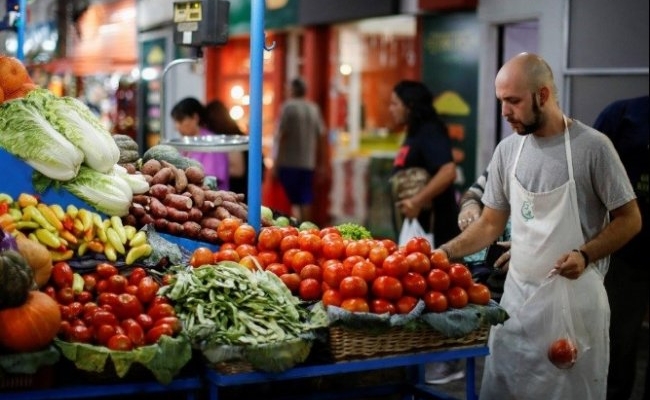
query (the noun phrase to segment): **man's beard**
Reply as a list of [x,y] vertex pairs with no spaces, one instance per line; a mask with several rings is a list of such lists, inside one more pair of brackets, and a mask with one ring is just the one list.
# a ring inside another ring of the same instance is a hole
[[531,94],[532,98],[532,104],[533,122],[529,124],[521,123],[523,127],[522,131],[517,131],[517,134],[524,135],[533,134],[539,130],[542,124],[542,118],[540,108],[534,93]]

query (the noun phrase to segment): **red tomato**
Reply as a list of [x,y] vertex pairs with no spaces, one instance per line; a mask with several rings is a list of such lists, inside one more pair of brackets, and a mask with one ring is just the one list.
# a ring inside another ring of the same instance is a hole
[[56,293],[56,299],[58,303],[63,305],[67,305],[73,302],[75,298],[75,295],[73,290],[71,286],[66,286],[68,287],[63,287],[59,289]]
[[419,298],[426,292],[427,288],[427,284],[426,280],[423,276],[418,273],[413,272],[409,272],[401,278],[401,281],[405,294]]
[[376,277],[376,266],[370,261],[363,260],[358,262],[352,267],[351,276],[357,276],[361,278],[368,283],[371,283]]
[[88,325],[92,325],[92,318],[93,316],[95,311],[99,309],[98,305],[94,302],[88,302],[84,304],[83,303],[82,317],[83,321]]
[[127,293],[122,293],[118,295],[118,301],[116,306],[114,310],[115,314],[120,320],[130,318],[136,318],[139,314],[143,312],[143,308],[142,304],[137,297],[131,294]]
[[116,326],[118,325],[118,321],[117,317],[113,313],[103,309],[98,309],[93,313],[92,322],[93,326],[96,328],[102,325],[107,325]]
[[448,273],[451,281],[451,285],[459,286],[465,289],[469,287],[473,282],[472,275],[470,271],[465,265],[459,263],[455,263],[451,265]]
[[323,240],[322,243],[321,254],[327,259],[334,259],[339,260],[344,258],[346,246],[343,240],[339,238],[340,239]]
[[266,267],[266,271],[272,272],[273,273],[279,277],[283,275],[287,274],[290,272],[288,267],[284,264],[280,263],[273,263]]
[[114,265],[107,263],[99,263],[96,267],[96,272],[100,279],[106,279],[110,277],[119,273],[119,270]]
[[290,249],[283,253],[281,258],[281,262],[286,265],[289,266],[291,265],[294,255],[300,251],[302,251],[298,248],[294,249]]
[[[135,319],[142,328],[146,331],[150,329],[153,325],[154,323],[153,319],[149,315],[145,313],[142,313],[135,318]],[[166,317],[164,317],[160,319],[164,319]]]
[[405,256],[398,253],[392,253],[385,259],[382,265],[382,269],[384,274],[390,276],[399,278],[406,274],[409,269]]
[[137,285],[134,285],[128,284],[125,289],[125,293],[127,293],[131,294],[135,296],[137,295],[137,291],[138,289]]
[[491,297],[490,289],[486,285],[479,283],[472,283],[467,290],[469,301],[471,303],[482,305],[488,304]]
[[281,232],[283,237],[290,236],[298,236],[300,232],[297,227],[293,226],[284,226],[279,228]]
[[359,262],[367,260],[365,258],[359,255],[350,255],[352,256],[347,256],[343,261],[343,265],[345,269],[346,273],[346,275],[351,275],[353,267]]
[[115,335],[116,331],[115,326],[106,324],[103,324],[96,328],[94,336],[98,344],[105,346],[107,345],[110,338]]
[[182,329],[182,325],[181,321],[178,317],[174,317],[170,316],[171,317],[165,317],[161,318],[155,322],[154,326],[160,325],[163,324],[168,324],[172,329],[174,335],[179,334]]
[[429,290],[423,297],[423,301],[425,302],[425,306],[428,311],[439,313],[448,310],[448,300],[446,296],[442,293],[434,290]]
[[442,292],[446,291],[450,287],[451,281],[449,275],[444,271],[440,269],[434,268],[428,273],[427,278],[427,282],[430,289],[435,291]]
[[69,311],[72,318],[75,319],[79,318],[83,318],[83,314],[84,308],[83,304],[77,301],[73,301],[75,302],[70,303],[68,307],[69,307]]
[[70,327],[67,331],[67,340],[71,342],[86,343],[91,343],[93,339],[94,335],[93,329],[89,328],[82,324],[78,324]]
[[294,272],[301,274],[300,273],[303,267],[309,264],[313,264],[316,262],[313,253],[309,251],[304,250],[300,250],[294,254],[291,260],[291,264],[290,265]]
[[370,312],[377,314],[383,314],[387,313],[391,315],[396,313],[397,309],[395,305],[391,302],[387,300],[383,299],[372,299],[369,305]]
[[127,335],[123,334],[115,334],[109,339],[107,343],[107,347],[112,350],[123,351],[129,351],[133,349],[133,344]]
[[411,296],[403,296],[398,300],[396,304],[397,312],[400,314],[408,314],[414,309],[418,302],[418,298]]
[[147,310],[147,314],[153,319],[154,323],[160,318],[172,316],[176,316],[174,308],[172,305],[164,303],[159,303],[151,307]]
[[322,299],[322,301],[324,306],[328,306],[330,305],[339,307],[341,304],[343,300],[340,294],[337,290],[333,289],[328,289],[323,292]]
[[128,276],[128,280],[129,284],[133,285],[137,285],[140,281],[140,280],[148,275],[145,269],[141,267],[137,267],[132,270]]
[[82,275],[82,276],[84,280],[84,290],[85,290],[92,293],[97,283],[97,275],[94,273],[89,273]]
[[327,235],[330,234],[337,235],[335,236],[341,237],[341,234],[338,228],[332,226],[328,227],[320,228],[319,235],[322,238]]
[[223,219],[217,228],[217,236],[221,241],[225,243],[229,242],[233,242],[235,232],[238,227],[242,224],[242,220],[233,217],[229,217]]
[[384,261],[388,256],[390,254],[388,248],[379,242],[381,244],[374,245],[370,250],[368,254],[368,260],[378,267],[382,266]]
[[468,303],[469,298],[467,293],[463,287],[457,286],[453,286],[447,291],[446,295],[448,299],[449,306],[453,308],[461,308],[465,307]]
[[368,286],[365,280],[358,276],[348,276],[341,281],[338,289],[341,296],[343,300],[350,298],[361,298],[366,296],[368,292]]
[[125,292],[126,287],[128,284],[128,279],[122,275],[118,274],[110,276],[107,280],[108,284],[107,291],[111,293],[120,294]]
[[265,227],[261,229],[257,241],[258,239],[257,245],[259,250],[274,250],[279,248],[281,241],[283,237],[283,233],[279,227],[275,227]]
[[429,257],[432,250],[430,242],[426,238],[422,237],[413,237],[406,242],[405,249],[406,253],[408,254],[416,252],[420,252]]
[[299,241],[298,236],[294,235],[290,235],[282,237],[279,247],[280,251],[283,253],[290,249],[299,249]]
[[338,262],[324,265],[322,279],[330,288],[338,290],[341,280],[347,276],[348,276],[342,263]]
[[220,248],[220,250],[214,254],[214,262],[226,261],[230,261],[239,262],[240,258],[240,256],[235,249],[228,249]]
[[359,256],[363,258],[367,258],[370,251],[370,246],[368,242],[364,240],[357,240],[355,241],[350,241],[347,245],[345,251],[346,257],[355,256]]
[[301,280],[300,276],[296,273],[285,273],[279,276],[279,277],[293,294],[298,294]]
[[127,318],[121,322],[121,326],[124,330],[127,336],[132,342],[134,347],[138,347],[145,344],[145,334],[144,330],[135,319],[131,318]]
[[396,278],[392,276],[385,276],[387,275],[378,277],[373,281],[371,290],[373,295],[379,298],[390,300],[397,300],[402,296],[403,292],[403,287],[400,281]]
[[257,255],[258,251],[257,247],[255,245],[249,244],[244,243],[237,246],[235,250],[239,256],[240,260],[246,256],[251,255]]
[[54,264],[51,270],[51,274],[50,279],[54,284],[58,288],[63,288],[72,286],[74,272],[68,263],[64,261],[59,261]]
[[409,268],[409,271],[418,273],[424,276],[430,271],[431,267],[430,260],[428,256],[421,252],[417,251],[409,253],[406,257],[406,262]]
[[574,343],[568,338],[561,338],[554,341],[549,347],[547,354],[550,361],[559,369],[567,369],[572,367],[575,363],[577,359],[577,349]]
[[259,268],[263,268],[256,255],[248,255],[244,256],[243,256],[238,263],[248,268],[249,270],[254,271],[258,270]]
[[322,295],[321,286],[320,282],[315,279],[309,278],[301,281],[299,287],[299,297],[305,300],[319,300]]
[[279,262],[280,258],[278,254],[274,251],[268,251],[260,250],[257,255],[258,260],[262,266],[264,268],[272,263]]
[[98,305],[101,306],[107,305],[113,308],[117,305],[118,301],[118,295],[114,293],[108,292],[103,292],[98,295],[97,300]]
[[300,249],[309,252],[315,256],[321,254],[322,244],[322,240],[318,234],[301,232],[298,237],[299,239],[299,243]]
[[314,279],[318,280],[319,282],[322,281],[322,271],[321,267],[315,264],[307,264],[301,269],[300,274],[299,273],[301,279],[313,278]]
[[235,229],[233,236],[233,242],[237,245],[246,244],[250,245],[254,245],[256,240],[257,234],[254,227],[247,223],[243,223]]
[[397,250],[398,246],[393,240],[389,239],[383,239],[379,242],[385,247],[386,247],[389,253],[390,254],[391,254]]
[[151,276],[146,276],[140,280],[137,290],[136,295],[139,301],[143,304],[147,304],[151,302],[155,298],[160,286]]
[[440,269],[446,272],[449,270],[450,264],[449,259],[448,261],[447,255],[444,250],[439,249],[431,250],[430,260],[432,268]]
[[341,308],[351,312],[369,312],[369,304],[365,298],[351,298],[343,300],[341,304]]
[[148,344],[152,344],[157,343],[161,336],[165,335],[173,338],[173,328],[168,324],[162,323],[164,324],[157,325],[151,328],[145,335],[145,342]]

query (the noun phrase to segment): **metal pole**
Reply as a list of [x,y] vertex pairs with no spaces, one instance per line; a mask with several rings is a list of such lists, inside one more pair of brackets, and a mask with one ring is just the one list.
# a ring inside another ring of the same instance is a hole
[[263,52],[265,48],[264,23],[265,0],[253,0],[251,7],[250,59],[251,66],[250,79],[250,120],[248,172],[249,170],[248,191],[249,195],[248,202],[248,223],[258,231],[260,230],[261,220],[261,167],[260,158],[262,153],[261,149],[262,129],[262,101],[263,95],[262,91],[263,71]]
[[24,53],[25,31],[27,14],[27,0],[19,0],[19,8],[20,14],[18,22],[17,31],[17,47],[16,58],[23,62],[24,60]]
[[166,124],[167,113],[166,106],[166,94],[165,87],[166,85],[165,78],[168,72],[174,67],[181,64],[186,63],[194,63],[200,60],[197,58],[183,58],[171,61],[163,70],[161,77],[161,88],[160,92],[161,97],[160,102],[161,129],[161,142],[165,142],[165,139],[170,139],[167,137]]

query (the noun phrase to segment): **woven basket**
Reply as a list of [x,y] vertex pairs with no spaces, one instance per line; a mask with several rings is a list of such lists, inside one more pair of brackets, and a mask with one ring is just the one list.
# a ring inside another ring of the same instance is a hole
[[453,338],[447,337],[432,329],[426,328],[421,328],[413,330],[408,330],[401,327],[393,327],[380,333],[375,333],[360,329],[347,328],[340,326],[330,326],[329,331],[329,344],[332,358],[337,361],[368,358],[391,355],[420,352],[447,348],[472,346],[486,344],[490,327],[486,324],[460,338]]
[[50,366],[44,366],[33,374],[25,374],[3,373],[0,376],[0,392],[6,391],[30,389],[45,389],[53,387],[54,377],[54,369]]
[[232,374],[254,372],[254,367],[250,362],[243,360],[229,360],[216,363],[211,365],[214,369],[220,373],[229,375]]

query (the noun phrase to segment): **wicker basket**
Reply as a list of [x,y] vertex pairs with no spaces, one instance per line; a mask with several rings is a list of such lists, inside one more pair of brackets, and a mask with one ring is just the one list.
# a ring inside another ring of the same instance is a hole
[[487,342],[490,325],[482,325],[481,327],[460,338],[453,338],[447,337],[432,329],[424,328],[413,330],[408,330],[401,327],[393,327],[380,333],[374,333],[367,330],[347,328],[340,326],[333,326],[329,328],[329,345],[332,358],[337,361],[368,358],[398,354],[413,353],[446,348],[482,345]]
[[250,362],[243,360],[227,360],[229,361],[224,361],[213,364],[210,366],[220,373],[228,375],[233,374],[253,372],[255,370],[253,366]]

